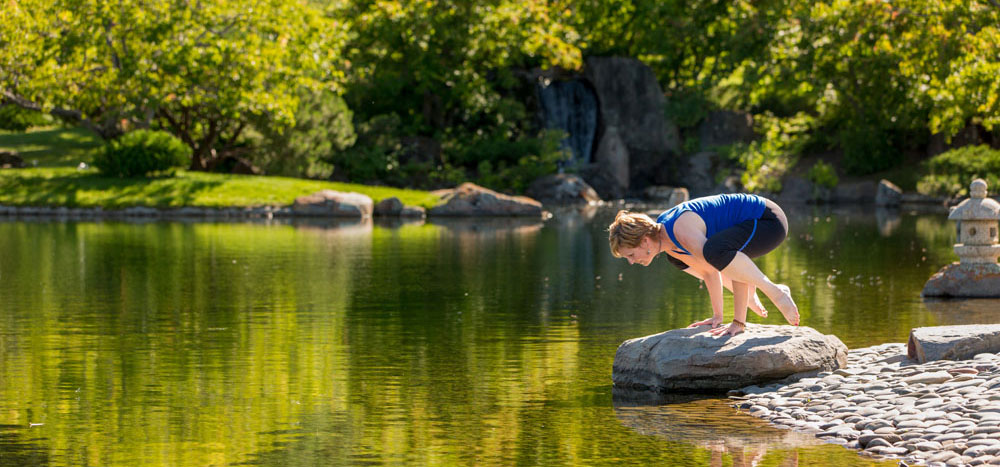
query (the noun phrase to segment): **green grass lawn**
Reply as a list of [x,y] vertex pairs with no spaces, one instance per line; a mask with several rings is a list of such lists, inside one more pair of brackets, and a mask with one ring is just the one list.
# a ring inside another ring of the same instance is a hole
[[16,152],[24,159],[26,166],[49,167],[74,167],[84,161],[89,162],[91,158],[90,152],[102,145],[101,137],[84,128],[69,128],[52,127],[35,129],[23,133],[8,132],[0,130],[0,150],[12,150]]
[[224,207],[281,206],[293,204],[295,198],[325,189],[366,194],[376,202],[392,196],[399,198],[404,204],[430,208],[439,202],[436,196],[424,191],[281,177],[219,174],[178,170],[173,176],[150,178],[120,178],[104,176],[94,169],[76,170],[79,162],[90,162],[89,152],[101,144],[99,137],[81,129],[53,129],[49,128],[23,133],[0,133],[0,150],[16,150],[25,160],[28,168],[0,170],[0,204],[13,205],[121,208],[135,206],[162,207]]

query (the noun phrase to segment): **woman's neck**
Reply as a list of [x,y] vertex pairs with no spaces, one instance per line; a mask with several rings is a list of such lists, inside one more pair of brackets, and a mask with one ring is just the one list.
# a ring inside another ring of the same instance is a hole
[[661,223],[657,233],[658,241],[658,252],[666,252],[670,249],[676,249],[676,247],[666,232],[666,226]]

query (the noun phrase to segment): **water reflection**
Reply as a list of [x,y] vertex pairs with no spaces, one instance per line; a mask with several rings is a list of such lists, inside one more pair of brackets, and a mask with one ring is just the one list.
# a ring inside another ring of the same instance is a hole
[[1000,323],[1000,299],[983,298],[971,299],[928,299],[923,300],[923,304],[931,315],[935,318],[937,325],[993,324]]
[[763,421],[745,414],[735,414],[725,399],[708,398],[704,396],[656,395],[641,394],[616,388],[614,392],[614,405],[615,415],[622,424],[641,434],[657,436],[666,439],[688,443],[707,448],[742,449],[752,447],[760,449],[788,449],[796,447],[822,444],[814,436],[789,430],[780,430],[772,427]]
[[[0,453],[23,464],[82,465],[298,465],[371,463],[476,465],[650,463],[697,464],[759,461],[773,466],[796,459],[803,465],[849,464],[859,457],[838,446],[817,446],[735,414],[718,399],[626,404],[612,394],[610,372],[616,346],[626,339],[683,326],[712,312],[708,296],[694,279],[659,260],[647,268],[631,266],[608,253],[606,229],[618,208],[588,208],[556,211],[551,219],[472,219],[425,222],[80,222],[0,221],[0,383]],[[806,325],[838,336],[850,347],[905,341],[911,327],[943,323],[962,314],[925,305],[918,296],[926,279],[952,257],[953,228],[939,216],[913,216],[904,210],[888,238],[872,214],[805,206],[792,215],[792,237],[758,264],[770,277],[793,286]],[[780,314],[772,313],[765,324],[782,324]]]
[[538,231],[543,227],[544,223],[541,217],[495,217],[469,218],[453,218],[439,217],[431,220],[430,223],[439,226],[444,227],[451,231],[458,232],[525,232],[529,233]]
[[[614,393],[614,410],[617,421],[640,435],[655,437],[667,442],[693,445],[708,452],[700,464],[715,467],[730,466],[749,467],[763,464],[790,467],[820,465],[869,465],[877,462],[858,456],[854,451],[821,442],[811,434],[775,428],[763,421],[745,414],[734,413],[725,400],[688,395],[654,395],[615,388]],[[885,462],[889,466],[895,463]]]
[[885,237],[890,237],[901,224],[901,216],[898,208],[882,207],[881,206],[876,208],[875,213],[876,221],[878,225],[878,229],[880,234]]

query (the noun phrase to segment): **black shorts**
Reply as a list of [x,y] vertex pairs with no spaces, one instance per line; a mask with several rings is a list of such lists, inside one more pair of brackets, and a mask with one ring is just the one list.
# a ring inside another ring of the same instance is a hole
[[[726,267],[733,259],[737,252],[742,252],[751,258],[757,258],[775,249],[786,238],[788,230],[786,225],[775,215],[771,208],[767,207],[760,218],[745,221],[716,233],[707,240],[703,248],[703,255],[707,262],[720,271]],[[690,266],[685,262],[667,254],[667,260],[679,269],[684,270]]]
[[781,244],[787,235],[787,227],[768,206],[760,218],[744,221],[733,226],[718,232],[708,239],[703,248],[703,256],[709,264],[721,271],[731,262],[738,252],[742,252],[751,258],[757,258],[773,250]]

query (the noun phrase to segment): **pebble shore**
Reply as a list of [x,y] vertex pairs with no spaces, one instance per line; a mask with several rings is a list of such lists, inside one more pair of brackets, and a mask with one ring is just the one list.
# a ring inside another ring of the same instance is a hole
[[786,385],[750,386],[731,393],[732,405],[741,411],[766,420],[777,427],[810,433],[823,440],[860,450],[862,454],[878,458],[899,458],[906,465],[950,466],[1000,465],[1000,354],[978,354],[971,360],[958,361],[942,360],[922,364],[906,358],[906,344],[885,344],[877,346],[848,351],[848,367]]

